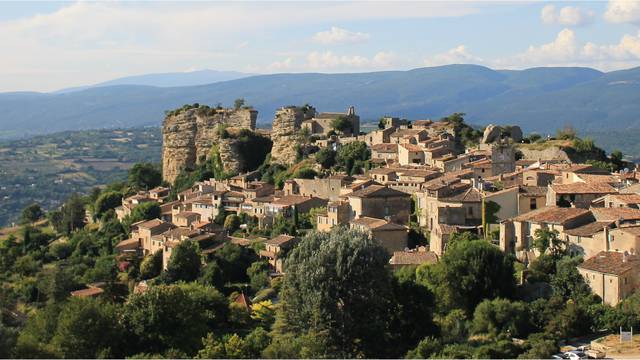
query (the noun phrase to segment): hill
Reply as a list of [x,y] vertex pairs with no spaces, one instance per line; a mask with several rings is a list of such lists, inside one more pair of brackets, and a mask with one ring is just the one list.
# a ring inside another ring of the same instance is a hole
[[208,84],[223,81],[233,80],[245,77],[252,76],[252,74],[230,71],[219,71],[206,69],[186,72],[160,73],[148,74],[124,77],[102,82],[94,85],[69,88],[59,90],[53,93],[66,93],[84,90],[88,88],[121,85],[138,85],[164,87],[189,86]]
[[537,68],[518,71],[508,70],[495,70],[475,65],[448,65],[404,71],[395,71],[343,74],[319,74],[315,73],[262,75],[204,85],[167,88],[137,85],[120,85],[97,87],[75,92],[58,94],[24,93],[0,93],[0,138],[5,138],[73,129],[159,125],[165,110],[175,108],[187,103],[232,104],[234,99],[242,97],[259,111],[258,123],[270,123],[277,108],[284,105],[310,103],[321,111],[341,111],[353,104],[363,120],[373,120],[383,115],[391,115],[412,118],[437,118],[457,111],[467,113],[469,123],[519,124],[525,131],[552,132],[568,122],[581,131],[598,131],[604,128],[623,130],[631,128],[640,129],[640,122],[636,114],[640,113],[640,68],[605,73],[587,68]]

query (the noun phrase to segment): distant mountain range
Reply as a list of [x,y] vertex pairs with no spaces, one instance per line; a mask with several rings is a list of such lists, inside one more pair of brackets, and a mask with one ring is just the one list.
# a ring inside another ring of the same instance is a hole
[[454,112],[466,112],[469,123],[480,124],[518,124],[526,131],[551,132],[567,123],[582,131],[596,131],[606,129],[640,129],[640,68],[603,73],[589,68],[535,68],[519,71],[491,69],[475,65],[448,65],[403,71],[339,74],[319,74],[315,73],[260,75],[202,85],[175,87],[159,87],[159,80],[155,81],[156,86],[134,85],[107,85],[63,93],[0,93],[0,138],[14,137],[65,130],[160,125],[165,111],[189,103],[232,105],[235,98],[245,98],[247,103],[259,110],[259,123],[270,123],[277,108],[286,105],[310,103],[320,111],[343,111],[352,104],[363,120],[373,120],[387,114],[411,119],[438,118]]
[[254,75],[252,74],[230,71],[219,71],[206,69],[186,72],[162,73],[148,74],[124,77],[111,80],[93,85],[67,88],[56,91],[53,93],[66,93],[84,90],[89,88],[122,85],[138,85],[162,87],[172,87],[201,85],[238,79]]

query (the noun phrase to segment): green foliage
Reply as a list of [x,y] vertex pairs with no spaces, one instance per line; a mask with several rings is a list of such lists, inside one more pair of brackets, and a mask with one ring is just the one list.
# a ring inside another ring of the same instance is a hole
[[234,100],[234,109],[237,110],[241,109],[244,105],[245,107],[245,99],[243,98],[239,98]]
[[160,218],[161,214],[161,209],[159,204],[155,202],[144,202],[144,203],[137,205],[133,210],[130,216],[129,222],[132,223],[145,220],[150,220]]
[[554,258],[558,258],[566,254],[566,242],[559,238],[559,234],[557,230],[551,230],[544,228],[538,229],[534,232],[534,239],[533,243],[535,248],[542,254],[547,252]]
[[322,168],[327,169],[331,168],[336,162],[336,158],[337,154],[334,150],[329,147],[325,147],[318,151],[315,155],[316,162],[322,166]]
[[214,260],[221,271],[223,279],[230,283],[237,283],[246,282],[248,279],[247,270],[251,264],[257,260],[257,256],[252,250],[230,243],[226,243],[223,247],[214,253]]
[[336,155],[336,160],[337,164],[347,171],[348,174],[351,175],[359,171],[358,165],[363,165],[365,161],[370,158],[370,153],[366,143],[359,141],[354,141],[340,147]]
[[576,150],[579,153],[586,153],[594,151],[594,149],[596,149],[593,139],[589,138],[579,139],[581,138],[574,138],[572,142],[572,148]]
[[342,116],[339,116],[332,120],[330,125],[332,129],[343,133],[347,130],[352,130],[352,123],[350,119],[346,117]]
[[84,219],[85,215],[84,202],[80,196],[74,193],[61,207],[60,211],[50,212],[49,215],[49,219],[56,230],[59,233],[69,234],[75,230],[80,229],[84,227]]
[[124,305],[122,313],[122,324],[130,333],[129,353],[161,353],[169,349],[178,349],[192,355],[200,346],[200,340],[207,334],[206,317],[206,312],[198,302],[189,296],[189,292],[179,286],[170,286],[160,285],[150,287],[147,291],[137,294],[132,294]]
[[270,269],[269,264],[265,261],[258,261],[251,264],[251,265],[247,270],[247,276],[249,277],[251,286],[254,292],[256,292],[270,285],[270,279],[269,275]]
[[380,130],[384,129],[386,125],[386,121],[384,117],[382,118],[380,118],[377,125]]
[[310,168],[306,167],[302,167],[302,168],[296,170],[293,175],[292,177],[294,178],[309,179],[313,179],[318,176],[317,172],[314,170]]
[[162,250],[158,250],[153,254],[145,256],[140,265],[140,278],[144,280],[154,278],[160,275],[162,270],[163,260],[163,254]]
[[240,218],[235,214],[231,214],[226,216],[224,223],[224,228],[227,230],[231,233],[235,232],[240,226],[241,224]]
[[486,334],[492,337],[497,337],[503,335],[509,337],[516,337],[521,338],[527,335],[530,329],[529,318],[526,304],[521,302],[512,302],[508,300],[499,298],[492,300],[485,300],[476,307],[473,318],[472,327],[472,332],[476,334]]
[[570,125],[565,125],[565,127],[561,129],[558,129],[556,133],[556,138],[560,139],[561,140],[573,140],[577,138],[577,133],[574,128]]
[[389,350],[385,346],[385,333],[392,299],[391,276],[386,267],[388,259],[384,249],[365,234],[357,231],[336,228],[330,233],[310,232],[289,255],[286,270],[287,274],[282,291],[283,309],[283,320],[293,334],[302,335],[314,332],[327,331],[327,343],[338,351],[334,356],[343,357],[351,357],[360,354],[367,356],[381,356]]
[[147,190],[151,189],[160,185],[162,181],[162,175],[158,167],[152,164],[148,163],[137,163],[129,170],[128,181],[129,184],[132,188],[142,190]]
[[111,357],[121,357],[123,351],[122,347],[124,330],[118,320],[118,307],[109,303],[105,303],[89,298],[73,298],[63,306],[58,319],[56,331],[51,341],[52,346],[57,349],[66,358],[95,358],[102,354],[107,354]]
[[23,224],[36,222],[41,219],[45,215],[41,208],[39,204],[33,203],[23,209],[21,213],[20,219]]
[[418,343],[416,347],[408,352],[405,357],[407,359],[426,359],[430,358],[441,351],[443,346],[441,340],[435,337],[426,337]]
[[180,242],[173,250],[167,266],[167,277],[169,282],[186,281],[193,281],[197,279],[200,274],[201,260],[200,250],[197,242],[186,240]]
[[419,277],[418,281],[429,287],[435,294],[438,300],[437,304],[441,312],[446,312],[453,309],[460,309],[470,314],[483,299],[492,299],[497,297],[510,298],[514,295],[515,287],[513,264],[513,259],[501,252],[498,248],[483,240],[462,241],[451,244],[439,263],[427,267]]
[[100,217],[104,214],[109,210],[114,209],[121,205],[122,199],[122,194],[118,192],[114,191],[105,191],[99,195],[99,196],[95,201],[93,209],[94,209],[94,216]]

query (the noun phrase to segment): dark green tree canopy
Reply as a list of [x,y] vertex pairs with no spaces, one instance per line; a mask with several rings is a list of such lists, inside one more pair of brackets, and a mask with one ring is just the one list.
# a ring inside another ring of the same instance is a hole
[[162,181],[162,175],[159,169],[155,165],[148,163],[138,163],[133,166],[129,171],[128,179],[129,185],[135,189],[146,190],[151,189],[160,185]]

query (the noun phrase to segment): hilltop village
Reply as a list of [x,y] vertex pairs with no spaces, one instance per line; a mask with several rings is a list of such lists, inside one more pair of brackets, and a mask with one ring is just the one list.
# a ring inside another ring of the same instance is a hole
[[[72,196],[61,208],[45,214],[36,204],[22,211],[23,226],[0,243],[0,268],[6,294],[0,331],[8,340],[0,355],[31,357],[299,358],[407,357],[412,358],[547,358],[567,346],[583,344],[640,323],[640,176],[618,151],[608,155],[567,126],[553,136],[527,135],[517,126],[489,125],[480,130],[467,124],[460,112],[437,120],[382,117],[368,133],[353,105],[342,112],[321,112],[310,105],[281,107],[274,115],[271,129],[257,129],[258,112],[239,99],[232,108],[192,104],[167,112],[162,126],[162,165],[134,165],[126,182],[116,182],[84,196]],[[591,356],[602,356],[611,349],[594,340],[589,346]]]
[[[394,268],[436,262],[447,250],[449,239],[456,234],[468,233],[488,240],[526,265],[547,250],[535,243],[539,230],[550,231],[553,240],[549,248],[558,242],[573,255],[582,255],[585,261],[577,267],[593,291],[609,304],[615,305],[640,287],[640,259],[635,255],[640,241],[640,180],[635,171],[612,172],[593,165],[557,158],[543,158],[544,152],[532,152],[537,158],[524,158],[516,146],[524,140],[522,132],[518,126],[501,127],[489,125],[481,136],[475,133],[477,144],[468,145],[471,129],[458,118],[440,120],[407,120],[391,117],[381,118],[378,130],[360,134],[360,120],[352,106],[345,112],[322,113],[307,105],[303,107],[284,107],[276,113],[270,135],[273,145],[269,162],[299,169],[280,184],[264,181],[264,174],[256,170],[218,179],[214,177],[200,181],[177,193],[177,198],[168,201],[171,187],[159,187],[124,198],[116,211],[118,219],[125,219],[138,205],[148,202],[160,203],[160,218],[132,224],[131,237],[115,246],[119,253],[143,256],[162,251],[165,270],[173,248],[182,241],[213,242],[229,241],[246,246],[257,242],[266,245],[258,254],[269,261],[273,277],[284,273],[284,252],[295,246],[304,230],[300,223],[304,217],[309,228],[327,232],[338,225],[363,231],[382,244],[389,254],[389,262]],[[166,183],[173,183],[181,170],[192,168],[199,162],[215,161],[209,157],[213,146],[225,172],[234,174],[247,169],[234,137],[222,133],[255,130],[257,111],[250,109],[206,109],[194,107],[168,116],[163,127],[163,175]],[[355,152],[361,143],[363,151],[362,161],[343,171],[328,169],[316,158],[351,147]],[[291,222],[299,231],[270,238],[251,234],[267,234],[260,229],[271,229],[277,221]],[[229,215],[250,221],[240,223],[237,236],[223,225]],[[299,153],[306,147],[304,159]]]

